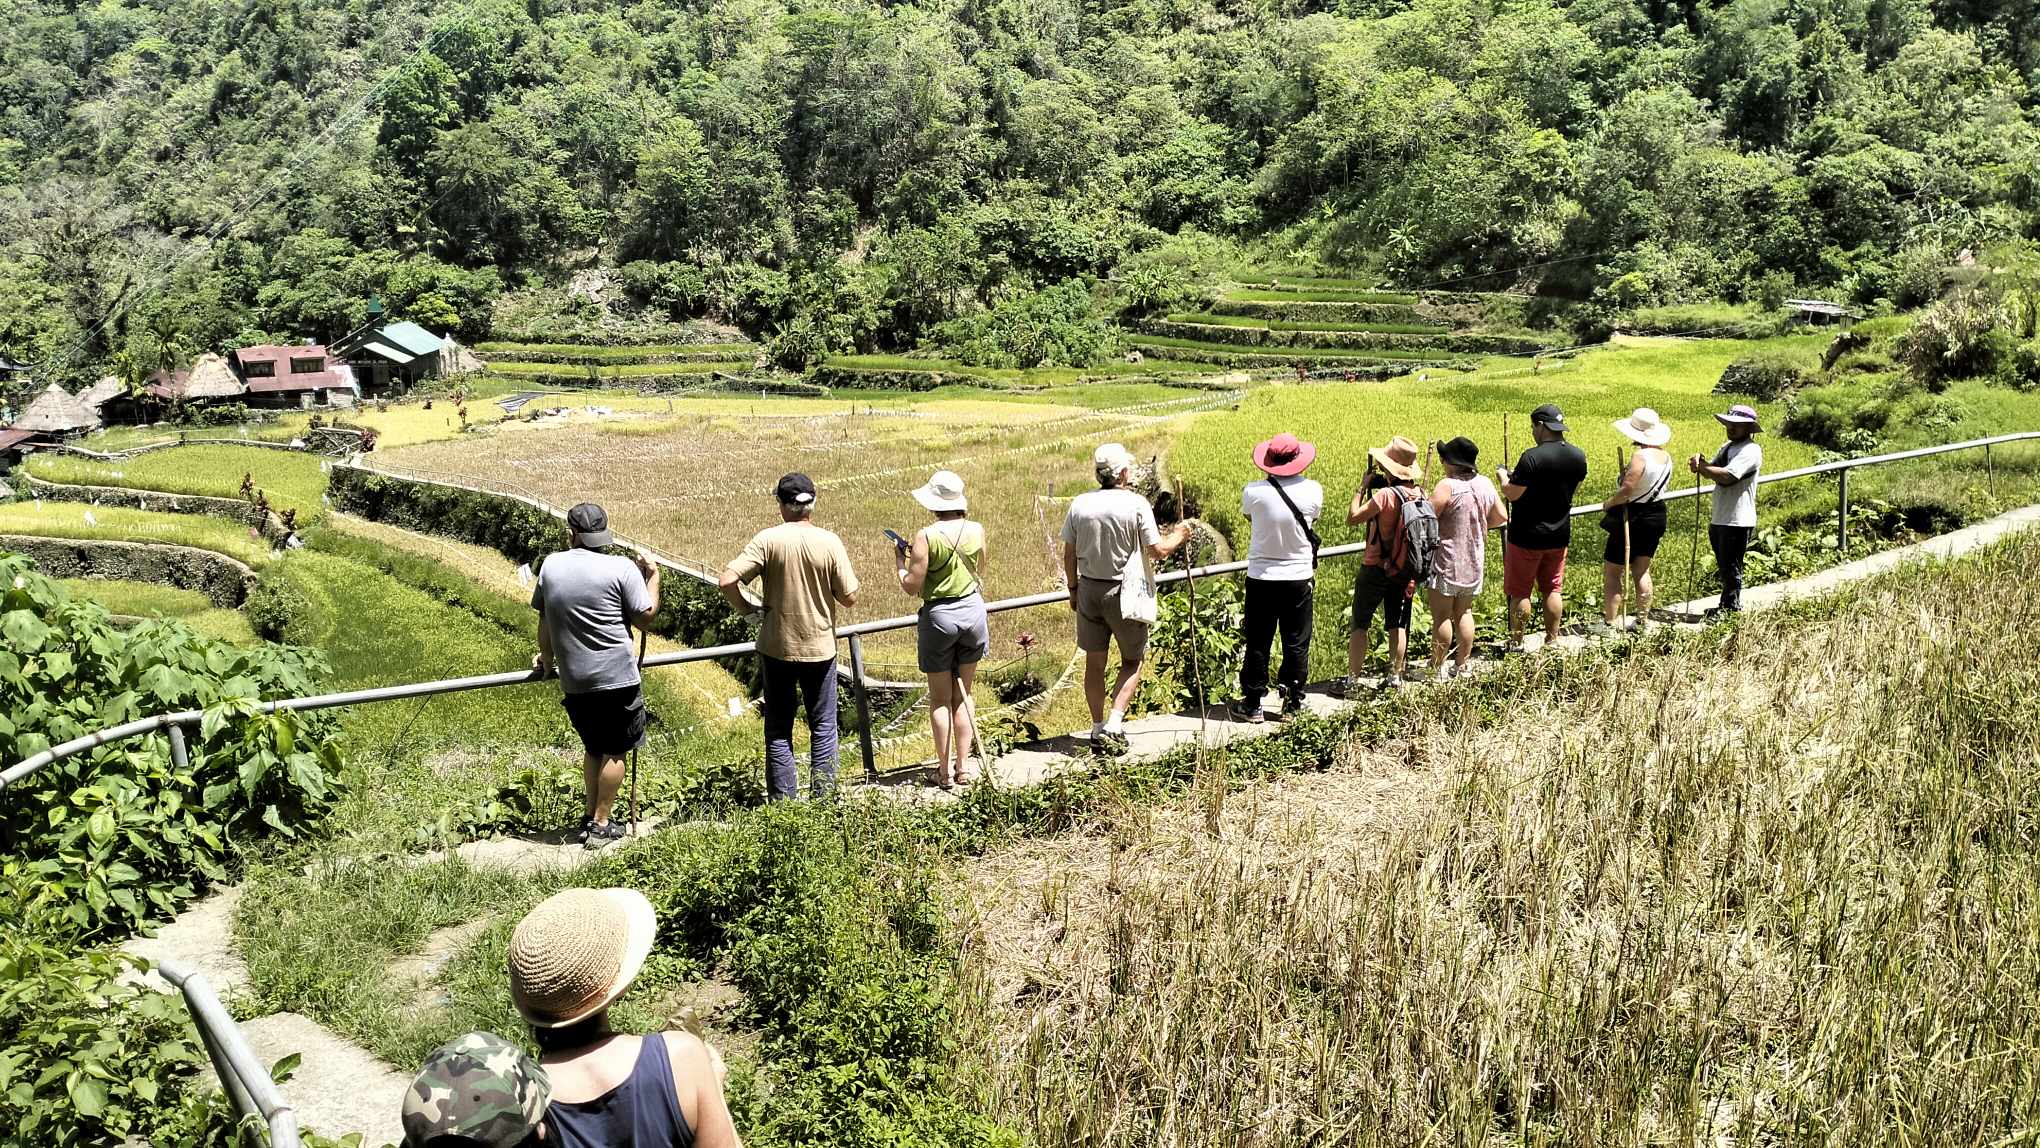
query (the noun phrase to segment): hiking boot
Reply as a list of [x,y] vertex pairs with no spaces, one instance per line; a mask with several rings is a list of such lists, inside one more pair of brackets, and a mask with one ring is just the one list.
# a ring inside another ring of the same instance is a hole
[[1258,702],[1250,705],[1243,700],[1235,700],[1227,705],[1228,718],[1235,722],[1249,724],[1262,724],[1266,719],[1262,706]]
[[627,823],[612,821],[607,823],[591,823],[586,835],[584,844],[587,849],[599,849],[606,845],[624,838],[630,834]]

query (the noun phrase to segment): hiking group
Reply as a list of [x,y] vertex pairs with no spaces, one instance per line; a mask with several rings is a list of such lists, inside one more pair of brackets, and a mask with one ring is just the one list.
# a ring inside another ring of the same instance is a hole
[[[1462,435],[1424,450],[1402,435],[1368,451],[1367,474],[1345,508],[1348,526],[1364,527],[1365,545],[1352,590],[1345,692],[1364,675],[1378,619],[1386,641],[1386,689],[1405,682],[1409,633],[1420,588],[1432,619],[1431,670],[1444,679],[1468,673],[1475,631],[1474,604],[1486,584],[1486,533],[1501,527],[1509,651],[1521,650],[1530,620],[1541,606],[1545,640],[1559,637],[1575,494],[1589,472],[1558,405],[1544,404],[1529,412],[1533,445],[1491,479],[1479,473],[1479,447]],[[599,553],[614,542],[603,508],[585,502],[567,513],[568,549],[542,563],[531,601],[541,615],[536,670],[559,676],[569,719],[583,742],[586,791],[580,837],[593,846],[624,835],[613,813],[627,758],[645,739],[648,721],[640,674],[645,634],[659,608],[660,569],[641,553],[623,557]],[[778,522],[758,532],[720,574],[719,589],[738,613],[762,615],[758,640],[768,799],[797,796],[793,724],[803,709],[809,732],[810,794],[830,794],[837,770],[838,612],[857,604],[861,586],[841,538],[815,522],[816,484],[793,472],[775,484]],[[1137,694],[1157,602],[1154,568],[1192,538],[1188,523],[1158,524],[1155,507],[1133,487],[1138,461],[1121,443],[1106,443],[1092,455],[1096,487],[1072,499],[1060,531],[1060,562],[1075,625],[1093,745],[1109,751],[1125,748],[1124,717]],[[926,680],[936,784],[948,790],[971,781],[982,759],[971,689],[990,642],[982,587],[990,549],[986,528],[970,516],[963,478],[945,469],[911,494],[932,520],[910,538],[891,532],[899,590],[918,600],[917,665]],[[1305,473],[1317,457],[1315,445],[1284,432],[1254,446],[1251,462],[1263,475],[1243,488],[1240,511],[1249,525],[1238,721],[1260,722],[1271,687],[1285,716],[1300,709],[1308,672],[1325,490]],[[1633,446],[1603,509],[1603,615],[1592,632],[1620,627],[1633,583],[1638,624],[1650,617],[1652,562],[1668,528],[1665,495],[1674,471],[1670,426],[1643,407],[1612,425]],[[1757,412],[1740,404],[1717,416],[1727,441],[1710,456],[1688,455],[1687,470],[1714,485],[1709,539],[1723,585],[1718,611],[1739,610],[1745,557],[1756,524],[1755,489],[1762,461]],[[1432,452],[1443,474],[1424,490]],[[1272,648],[1279,636],[1281,660],[1271,682]]]

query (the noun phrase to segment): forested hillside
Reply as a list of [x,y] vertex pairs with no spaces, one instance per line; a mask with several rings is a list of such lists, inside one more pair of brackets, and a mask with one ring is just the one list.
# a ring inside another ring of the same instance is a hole
[[1391,283],[1535,288],[1607,308],[1799,288],[1911,303],[1955,252],[2032,233],[2039,153],[2029,90],[2040,69],[2040,12],[2027,0],[1738,0],[1720,5],[1624,0],[1243,5],[1208,0],[642,3],[482,0],[430,8],[350,0],[5,0],[0,78],[0,349],[72,381],[118,364],[149,370],[239,337],[332,337],[380,293],[396,312],[472,339],[486,334],[505,291],[515,312],[573,322],[572,273],[607,267],[610,290],[667,318],[715,317],[769,340],[793,363],[827,350],[907,348],[940,331],[951,342],[1004,315],[1164,308],[1226,266],[1361,275]]

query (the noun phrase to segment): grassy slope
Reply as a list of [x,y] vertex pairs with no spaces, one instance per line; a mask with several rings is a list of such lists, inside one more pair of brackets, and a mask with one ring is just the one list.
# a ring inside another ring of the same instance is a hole
[[1209,1130],[1250,1112],[1257,1143],[1608,1144],[1646,1142],[2009,1144],[2020,1141],[2040,1104],[2024,1059],[2040,1036],[2030,988],[2039,977],[2040,855],[2033,847],[2040,613],[2000,590],[2040,562],[2040,536],[1947,569],[1911,571],[1857,594],[1681,642],[1677,656],[1574,658],[1509,694],[1474,686],[1376,746],[1348,746],[1330,772],[1272,782],[1235,797],[1113,809],[1083,834],[1007,849],[976,866],[973,903],[959,911],[990,1034],[965,1055],[988,1109],[1042,1142],[1177,1148],[1209,1143]]
[[64,579],[59,582],[71,597],[96,601],[114,614],[145,618],[161,617],[183,622],[207,636],[238,643],[254,642],[254,633],[241,611],[215,607],[202,593],[152,583],[94,578],[90,579]]
[[36,454],[25,463],[30,473],[51,481],[88,485],[127,487],[226,498],[239,498],[242,476],[250,475],[275,509],[316,510],[326,486],[319,457],[259,447],[197,445],[174,448],[108,462],[61,454]]
[[[53,501],[40,503],[25,501],[0,505],[0,535],[9,533],[51,537],[163,543],[214,550],[259,568],[269,561],[271,553],[269,545],[251,536],[249,528],[220,518]],[[85,522],[87,512],[96,519],[96,525]]]

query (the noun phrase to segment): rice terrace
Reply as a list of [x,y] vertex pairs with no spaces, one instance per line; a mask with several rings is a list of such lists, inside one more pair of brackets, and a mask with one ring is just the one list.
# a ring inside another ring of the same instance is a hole
[[10,13],[0,131],[0,1086],[0,1146],[622,1147],[2033,1144],[2040,1136],[2040,202],[2040,18],[2016,5],[1651,5],[1433,0],[1352,6],[606,5],[24,4]]

